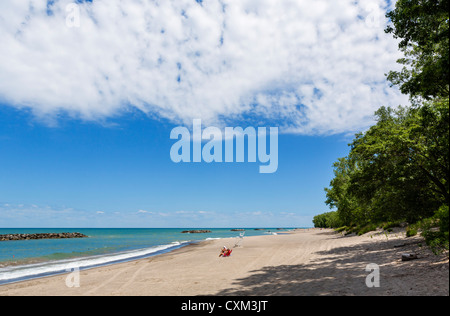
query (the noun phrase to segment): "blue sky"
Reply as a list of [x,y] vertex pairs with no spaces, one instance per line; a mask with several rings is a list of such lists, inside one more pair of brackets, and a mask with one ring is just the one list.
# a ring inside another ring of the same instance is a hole
[[[0,1],[0,185],[0,227],[286,227],[312,226],[312,216],[327,211],[324,190],[332,178],[332,163],[347,154],[351,136],[373,124],[373,113],[381,106],[407,105],[408,98],[387,83],[385,73],[399,68],[395,61],[401,57],[396,40],[384,32],[387,22],[385,14],[396,2],[383,0],[360,1],[304,0],[187,0],[165,1],[143,0],[130,1],[108,0],[78,1],[64,0]],[[201,119],[205,127],[279,127],[278,170],[271,174],[259,174],[259,163],[174,163],[170,158],[170,131],[176,126],[191,126],[194,119]]]
[[81,226],[108,227],[202,227],[217,226],[222,227],[245,226],[311,226],[312,216],[327,210],[323,188],[327,186],[332,176],[332,164],[337,158],[347,154],[349,138],[344,135],[320,137],[279,134],[279,168],[274,174],[259,174],[259,162],[229,163],[173,163],[170,158],[170,148],[176,141],[169,138],[173,124],[156,121],[138,113],[112,120],[108,124],[90,123],[63,118],[57,126],[49,126],[35,120],[32,115],[3,105],[0,109],[0,212],[0,227],[31,226],[77,227]]

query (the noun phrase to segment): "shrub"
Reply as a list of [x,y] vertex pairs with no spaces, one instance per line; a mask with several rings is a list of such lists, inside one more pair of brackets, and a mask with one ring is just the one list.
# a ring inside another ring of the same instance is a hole
[[371,231],[375,231],[377,229],[377,225],[372,223],[373,224],[368,224],[362,227],[360,227],[357,233],[358,235],[362,235],[366,233]]
[[422,230],[422,236],[424,237],[426,244],[430,247],[432,251],[436,254],[449,249],[449,209],[448,205],[442,205],[436,212],[434,216],[430,218],[423,220],[418,224]]
[[384,225],[382,227],[383,230],[387,230],[391,229],[392,232],[392,228],[397,227],[401,227],[401,223],[403,222],[399,221],[396,221],[394,222],[390,222],[384,223]]
[[336,228],[335,231],[339,233],[343,232],[349,229],[348,228],[347,226],[341,226],[343,227]]
[[411,237],[417,235],[417,228],[414,226],[408,226],[406,230],[406,237]]
[[331,211],[333,212],[329,212],[317,215],[313,218],[314,227],[319,228],[336,228],[341,226],[341,222],[336,211]]
[[442,205],[438,210],[435,215],[435,217],[439,222],[440,232],[449,232],[449,206],[447,205]]

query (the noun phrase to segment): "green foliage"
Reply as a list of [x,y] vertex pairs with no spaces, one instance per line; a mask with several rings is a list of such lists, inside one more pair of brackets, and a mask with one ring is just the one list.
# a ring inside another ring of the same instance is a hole
[[334,212],[329,212],[321,214],[318,215],[313,218],[314,227],[319,228],[335,228],[341,226],[341,222],[337,213],[337,212],[332,211]]
[[377,225],[372,223],[373,224],[368,224],[361,227],[357,230],[357,234],[360,235],[362,235],[371,231],[376,231],[377,229]]
[[348,228],[347,227],[347,226],[341,226],[343,227],[339,227],[334,230],[339,233],[345,232]]
[[412,223],[432,216],[437,208],[444,203],[448,205],[449,193],[449,186],[448,182],[449,166],[448,154],[449,148],[449,98],[424,103],[421,107],[391,109],[383,107],[376,112],[377,123],[364,133],[357,134],[352,143],[349,155],[338,160],[334,165],[334,177],[326,191],[326,203],[332,208],[336,208],[339,218],[343,225],[349,226],[353,224],[363,226],[369,223],[394,222],[406,221]]
[[421,97],[427,99],[448,96],[449,92],[449,0],[397,0],[395,9],[386,15],[392,23],[384,32],[390,33],[396,38],[400,38],[399,49],[406,56],[396,61],[404,66],[401,71],[391,71],[388,76],[388,80],[399,87],[404,94],[408,94],[412,97]]
[[435,249],[448,248],[449,228],[449,96],[449,61],[449,34],[448,30],[449,18],[449,7],[448,0],[397,0],[395,9],[386,15],[392,23],[385,31],[400,40],[399,47],[406,57],[397,61],[405,67],[399,72],[391,71],[387,79],[399,87],[402,92],[409,95],[414,104],[410,107],[400,107],[396,108],[382,107],[375,113],[376,123],[365,132],[357,134],[352,142],[349,155],[334,163],[334,177],[326,190],[326,204],[336,209],[337,220],[333,219],[339,226],[330,226],[329,215],[317,216],[317,224],[329,227],[338,227],[341,232],[361,234],[376,229],[375,223],[386,223],[381,225],[387,231],[396,223],[408,221],[407,236],[415,236],[420,230],[427,243]]
[[407,237],[411,237],[417,235],[417,228],[409,226],[408,226],[406,230],[406,235]]
[[392,222],[389,222],[385,223],[381,226],[383,230],[388,230],[392,231],[392,228],[396,227],[400,227],[401,225],[401,221],[396,221]]
[[423,220],[413,225],[414,229],[422,231],[422,235],[425,239],[426,244],[434,251],[432,252],[438,253],[445,249],[448,250],[449,248],[449,209],[448,205],[442,205],[436,212],[434,216]]
[[343,226],[339,227],[335,229],[336,232],[345,234],[346,235],[354,233],[354,234],[361,235],[372,231],[376,231],[379,226],[378,224],[372,223],[368,223],[370,224],[363,225]]
[[[437,220],[439,224],[440,233],[441,232],[447,232],[447,236],[449,231],[449,206],[447,205],[442,205],[438,210],[435,215],[435,217]],[[448,235],[447,237],[448,240]]]
[[[351,145],[350,159],[356,161],[358,168],[352,176],[348,190],[357,200],[370,201],[370,218],[377,221],[406,219],[410,223],[433,215],[434,211],[444,202],[448,203],[449,194],[448,179],[449,166],[448,161],[448,123],[449,117],[448,99],[444,102],[438,101],[423,104],[420,108],[399,108],[395,110],[382,107],[376,113],[378,123],[370,128],[366,133],[358,135]],[[389,212],[384,211],[389,207]]]

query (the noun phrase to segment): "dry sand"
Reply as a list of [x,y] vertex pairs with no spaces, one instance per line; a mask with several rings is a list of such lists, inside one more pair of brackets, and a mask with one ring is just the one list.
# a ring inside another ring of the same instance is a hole
[[[204,242],[182,248],[171,253],[134,261],[81,271],[80,276],[80,287],[66,287],[66,274],[0,286],[0,296],[9,295],[146,295],[154,296],[161,295],[180,296],[203,295],[247,295],[251,296],[282,295],[292,296],[315,295],[449,295],[449,266],[448,253],[439,256],[433,255],[425,246],[421,237],[406,238],[403,232],[392,233],[388,235],[369,233],[362,236],[342,236],[330,230],[307,229],[297,230],[290,234],[270,235],[244,238],[242,247],[234,248],[231,258],[218,258],[221,245],[233,246],[235,239],[223,239]],[[380,287],[366,287],[366,277],[371,273],[364,270],[370,262],[379,265]],[[401,255],[408,252],[418,253],[418,260],[401,262]]]

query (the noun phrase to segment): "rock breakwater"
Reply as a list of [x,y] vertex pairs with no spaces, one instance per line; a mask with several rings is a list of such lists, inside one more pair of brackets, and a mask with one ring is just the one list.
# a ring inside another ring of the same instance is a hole
[[47,239],[52,239],[75,238],[82,238],[89,237],[85,235],[77,232],[64,232],[62,233],[44,233],[22,234],[6,234],[0,235],[0,241],[24,240]]

